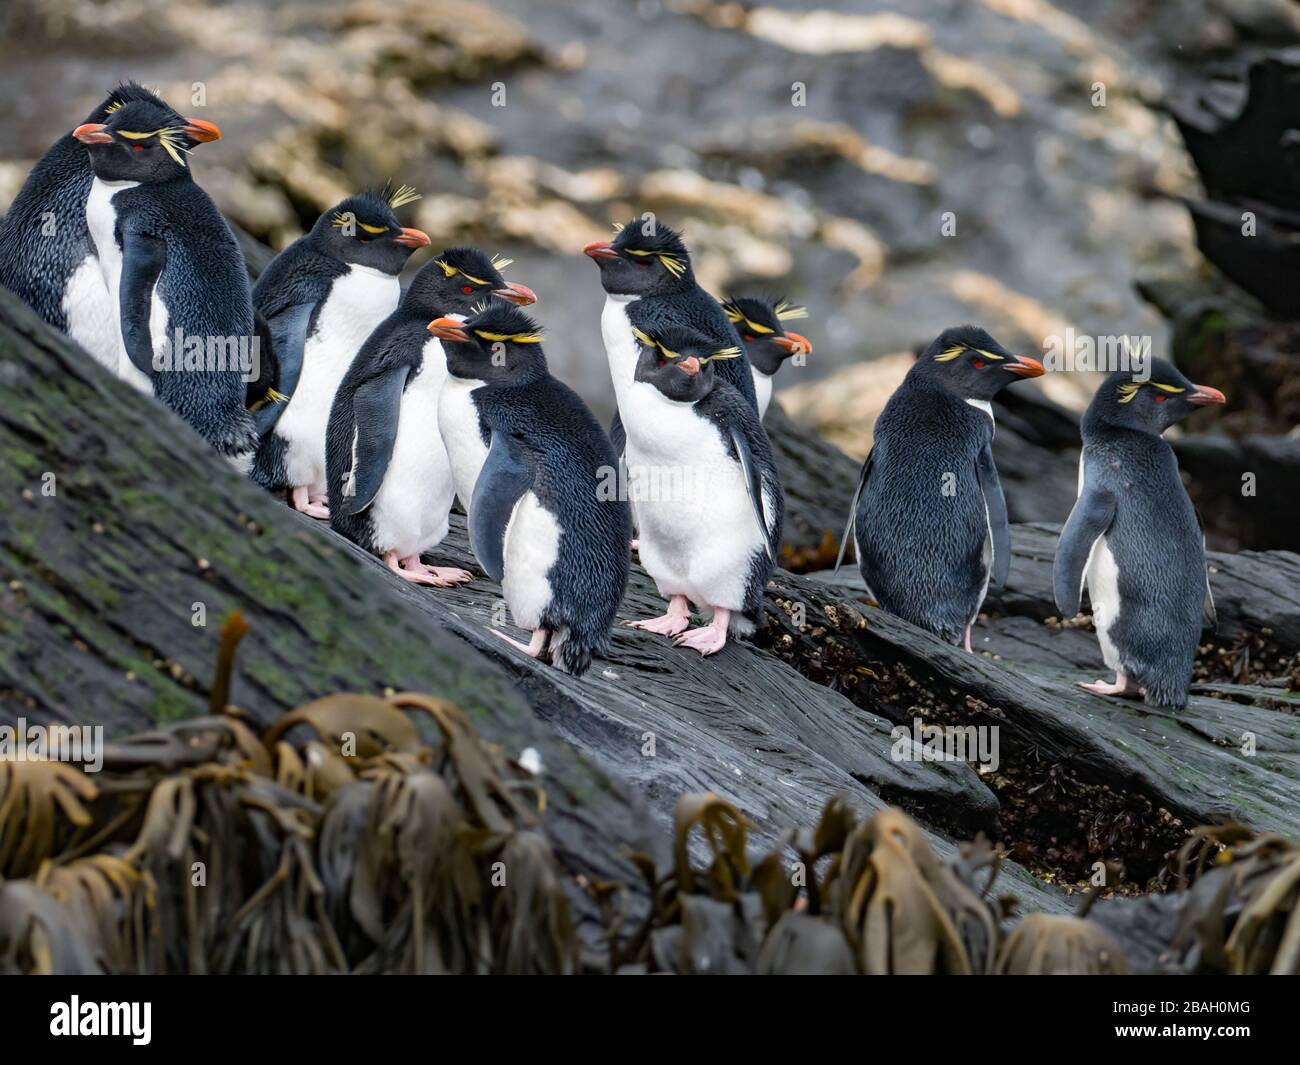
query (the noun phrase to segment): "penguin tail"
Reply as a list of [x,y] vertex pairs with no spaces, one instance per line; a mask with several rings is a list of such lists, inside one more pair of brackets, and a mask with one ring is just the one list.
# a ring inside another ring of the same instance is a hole
[[1163,678],[1143,680],[1143,695],[1145,705],[1167,709],[1184,710],[1188,700],[1188,684]]
[[558,629],[553,636],[550,649],[553,664],[559,669],[576,677],[585,674],[590,667],[594,653],[597,649],[581,638],[575,638],[575,634],[567,627]]

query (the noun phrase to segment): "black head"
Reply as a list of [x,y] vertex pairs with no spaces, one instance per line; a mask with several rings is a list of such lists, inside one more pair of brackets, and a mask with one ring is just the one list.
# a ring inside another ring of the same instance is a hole
[[184,119],[154,91],[134,81],[125,81],[111,89],[106,97],[86,119],[86,123],[105,123],[110,115],[128,102],[147,102],[171,112],[177,121],[184,123]]
[[516,305],[493,297],[485,304],[478,306],[468,318],[462,321],[448,317],[437,318],[428,325],[429,332],[441,340],[451,376],[469,380],[482,380],[490,384],[519,384],[546,374],[545,357],[541,342],[541,330],[537,323]]
[[1098,389],[1085,414],[1083,422],[1085,429],[1102,425],[1122,427],[1157,435],[1184,417],[1202,407],[1222,404],[1226,401],[1223,393],[1211,387],[1193,384],[1169,362],[1159,359],[1151,359],[1149,380],[1139,380],[1132,372],[1117,372],[1110,374]]
[[605,292],[619,295],[642,296],[661,295],[689,288],[694,283],[689,254],[678,233],[652,217],[638,218],[618,228],[614,241],[600,241],[587,244],[582,251],[598,263]]
[[73,136],[87,147],[93,172],[103,180],[154,183],[190,176],[185,156],[198,144],[220,139],[221,133],[215,124],[200,119],[184,118],[153,94],[137,86],[131,86],[128,99],[112,99],[106,107],[103,121],[86,123],[73,130]]
[[396,209],[419,198],[412,188],[404,186],[393,192],[367,192],[349,197],[320,215],[307,238],[318,251],[348,265],[360,265],[394,275],[399,274],[414,251],[431,243],[428,237],[422,230],[401,227],[395,213]]
[[785,329],[784,322],[807,317],[807,310],[781,299],[750,297],[731,297],[722,303],[723,310],[740,335],[745,353],[754,369],[768,376],[774,375],[785,360],[795,355],[809,355],[812,351],[811,343],[803,335]]
[[467,316],[486,299],[495,296],[520,306],[532,305],[537,299],[535,293],[525,285],[505,281],[500,271],[513,261],[496,256],[490,258],[480,250],[470,247],[455,247],[446,249],[417,272],[404,296],[404,305],[407,309],[424,313],[430,317]]
[[639,328],[633,329],[640,349],[634,380],[652,385],[669,399],[678,402],[693,403],[707,395],[715,385],[714,361],[739,357],[740,349],[733,347],[719,349],[717,343],[690,328],[676,325],[665,325],[650,333]]
[[1036,359],[1011,354],[986,332],[978,327],[967,325],[945,330],[925,351],[909,373],[939,384],[964,399],[990,400],[1004,387],[1021,379],[1041,376],[1044,372],[1042,364]]

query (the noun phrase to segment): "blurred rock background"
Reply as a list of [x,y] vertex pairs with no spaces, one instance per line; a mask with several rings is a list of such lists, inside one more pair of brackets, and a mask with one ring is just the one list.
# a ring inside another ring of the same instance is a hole
[[[918,348],[945,326],[974,320],[1014,350],[1036,352],[1055,333],[1151,335],[1156,355],[1169,355],[1172,332],[1164,314],[1140,294],[1136,283],[1198,285],[1211,278],[1180,197],[1197,195],[1198,181],[1163,102],[1212,63],[1300,41],[1300,6],[1288,0],[787,0],[768,5],[689,0],[121,0],[9,0],[0,13],[0,207],[8,203],[34,160],[122,77],[153,84],[177,107],[219,123],[225,138],[194,153],[195,174],[249,240],[253,269],[262,243],[278,250],[345,193],[392,178],[417,185],[425,195],[408,216],[440,245],[469,241],[516,258],[509,275],[537,289],[553,368],[605,414],[613,401],[598,330],[603,293],[580,247],[642,210],[684,229],[702,282],[714,293],[770,290],[807,305],[814,357],[783,372],[783,405],[859,458],[867,450],[871,423]],[[1061,520],[1073,495],[1074,467],[1033,504],[1019,492],[1012,517]],[[1095,383],[1082,373],[1048,376],[1041,393],[1067,410],[1081,410]],[[1049,405],[1032,412],[1041,434],[1060,410]],[[1221,547],[1255,541],[1224,532]]]

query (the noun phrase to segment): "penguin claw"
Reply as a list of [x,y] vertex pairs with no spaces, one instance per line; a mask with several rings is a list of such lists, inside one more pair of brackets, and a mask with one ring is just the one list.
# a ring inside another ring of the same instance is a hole
[[443,582],[438,586],[450,587],[471,582],[474,576],[469,572],[460,568],[432,566],[426,569]]
[[704,657],[718,652],[726,645],[727,635],[725,627],[720,630],[711,625],[684,632],[673,640],[675,646],[695,649]]
[[1126,694],[1128,690],[1128,684],[1127,679],[1121,676],[1113,683],[1109,683],[1102,680],[1098,680],[1090,683],[1086,682],[1076,682],[1079,687],[1090,692],[1103,696],[1120,696]]
[[667,614],[660,617],[636,621],[625,621],[624,626],[667,636],[676,636],[686,630],[689,625],[689,617],[671,614]]

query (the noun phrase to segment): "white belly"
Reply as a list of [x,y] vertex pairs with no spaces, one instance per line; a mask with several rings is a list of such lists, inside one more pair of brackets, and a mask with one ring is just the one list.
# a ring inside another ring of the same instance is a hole
[[560,527],[554,515],[542,506],[532,491],[524,494],[516,504],[506,529],[504,542],[502,591],[516,625],[530,630],[538,627],[543,613],[552,600],[552,594],[548,576],[558,557]]
[[625,394],[632,384],[639,355],[638,345],[632,331],[633,327],[627,314],[628,304],[638,297],[632,297],[607,294],[601,320],[602,336],[607,355],[616,401],[621,411]]
[[[101,342],[106,360],[110,344],[116,355],[115,364],[111,367],[118,376],[140,390],[152,395],[153,387],[150,378],[139,370],[127,355],[122,335],[120,305],[120,288],[123,259],[116,237],[116,212],[113,202],[115,195],[140,184],[132,181],[108,182],[95,177],[87,201],[87,223],[103,282],[107,323],[103,329],[104,336]],[[168,339],[169,318],[155,287],[151,300],[150,327],[154,354],[160,352]]]
[[[743,609],[754,553],[765,551],[765,535],[755,517],[739,463],[730,456],[718,429],[695,413],[691,405],[671,402],[649,384],[635,383],[628,389],[624,406],[624,424],[627,430],[628,489],[637,515],[641,561],[664,595],[684,594],[702,608]],[[771,522],[771,501],[764,497],[766,521]]]
[[475,485],[488,453],[480,432],[478,415],[472,396],[472,392],[486,383],[481,380],[470,380],[448,377],[439,397],[438,410],[438,425],[450,464],[456,494],[468,515]]
[[275,431],[286,441],[285,464],[288,483],[325,491],[325,441],[330,410],[337,388],[367,336],[396,308],[401,290],[397,277],[373,269],[353,265],[348,273],[336,278],[317,315],[315,327],[304,346],[301,376]]
[[70,338],[77,342],[98,362],[111,372],[117,374],[120,358],[120,348],[117,329],[118,311],[111,303],[103,272],[96,255],[92,254],[86,256],[69,277],[61,305],[66,319]]
[[760,419],[764,416],[770,402],[773,390],[773,378],[751,367],[751,372],[757,400]]
[[1110,636],[1110,630],[1118,617],[1120,606],[1117,566],[1104,534],[1093,545],[1085,571],[1085,575],[1091,606],[1093,619],[1105,663],[1112,669],[1119,671],[1119,655]]
[[439,395],[446,377],[445,359],[436,337],[425,344],[422,370],[403,392],[396,438],[387,471],[371,512],[375,549],[381,553],[396,549],[400,558],[418,555],[442,541],[448,530],[448,519],[454,488],[448,456],[438,426]]

